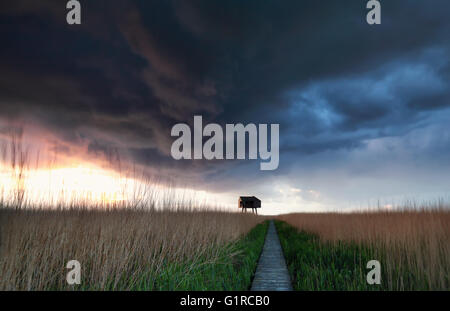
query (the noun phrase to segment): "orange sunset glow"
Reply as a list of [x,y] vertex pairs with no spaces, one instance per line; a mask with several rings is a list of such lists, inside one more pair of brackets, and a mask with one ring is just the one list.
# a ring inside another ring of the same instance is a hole
[[[90,163],[77,163],[72,166],[53,168],[30,169],[23,172],[20,178],[18,169],[13,170],[10,166],[0,163],[0,193],[2,202],[12,200],[18,191],[23,191],[24,195],[23,202],[48,206],[67,205],[76,202],[99,204],[111,204],[130,203],[139,200],[151,199],[155,203],[164,201],[168,196],[185,201],[193,200],[197,202],[204,203],[212,201],[212,195],[205,191],[176,187],[171,187],[146,180],[124,176],[113,170],[105,169]],[[159,207],[157,203],[155,207]]]

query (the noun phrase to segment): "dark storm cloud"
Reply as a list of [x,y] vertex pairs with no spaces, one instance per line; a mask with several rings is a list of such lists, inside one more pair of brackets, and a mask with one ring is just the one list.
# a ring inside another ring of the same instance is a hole
[[[221,175],[230,164],[222,162],[199,163],[174,161],[170,157],[170,127],[177,122],[192,123],[193,114],[201,114],[206,122],[280,123],[282,153],[313,154],[328,150],[348,150],[364,147],[366,139],[403,134],[422,124],[430,115],[449,106],[449,46],[450,23],[447,16],[450,8],[449,1],[385,1],[382,5],[382,25],[370,27],[365,21],[365,1],[108,1],[82,2],[82,26],[68,26],[65,22],[65,3],[58,1],[37,2],[33,1],[4,2],[1,6],[0,23],[2,46],[0,50],[0,111],[3,119],[28,119],[52,130],[61,140],[74,144],[86,144],[89,154],[110,156],[112,152],[126,153],[139,163],[154,167],[205,172],[205,178]],[[280,170],[286,170],[293,158],[285,157],[290,163],[280,161]]]
[[403,135],[415,128],[434,122],[432,119],[427,121],[434,113],[447,115],[445,108],[450,106],[448,84],[448,79],[442,74],[442,70],[448,67],[447,50],[424,50],[420,56],[400,61],[388,62],[384,65],[368,72],[318,81],[290,92],[288,99],[291,103],[290,115],[287,130],[289,132],[287,145],[294,149],[297,145],[298,151],[306,153],[332,149],[347,148],[351,146],[360,147],[363,140],[392,136]]

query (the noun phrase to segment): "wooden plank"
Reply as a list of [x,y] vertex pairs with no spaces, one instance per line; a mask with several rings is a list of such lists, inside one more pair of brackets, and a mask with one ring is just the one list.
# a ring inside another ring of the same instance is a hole
[[289,291],[293,290],[288,270],[287,268],[282,250],[273,220],[271,219],[262,252],[260,257],[251,288],[252,291]]

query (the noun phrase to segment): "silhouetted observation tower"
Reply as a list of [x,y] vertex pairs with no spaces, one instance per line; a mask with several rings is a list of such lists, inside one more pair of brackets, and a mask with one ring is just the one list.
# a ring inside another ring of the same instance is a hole
[[253,210],[251,211],[257,214],[257,209],[260,208],[261,208],[261,200],[260,200],[254,196],[240,196],[238,202],[238,208],[242,208],[242,212],[247,212],[247,209],[250,208]]

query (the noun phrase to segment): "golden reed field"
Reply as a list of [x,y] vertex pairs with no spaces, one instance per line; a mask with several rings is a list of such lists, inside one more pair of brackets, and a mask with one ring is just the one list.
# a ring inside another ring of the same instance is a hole
[[[92,210],[80,209],[64,210],[0,209],[0,290],[32,290],[63,289],[68,288],[65,278],[67,271],[64,267],[69,260],[75,259],[83,263],[83,284],[91,284],[90,289],[139,289],[141,279],[163,278],[166,273],[168,279],[181,283],[190,271],[208,263],[220,264],[226,245],[240,237],[261,222],[263,218],[254,215],[215,211],[187,210],[167,210],[163,211],[149,210]],[[234,256],[233,252],[229,251],[225,256]],[[154,289],[148,283],[145,288]],[[173,284],[173,288],[177,288],[178,284]]]
[[387,282],[387,288],[393,290],[403,290],[408,289],[404,277],[399,271],[407,271],[429,289],[443,289],[449,287],[450,267],[450,214],[448,207],[433,209],[424,209],[415,211],[407,210],[346,213],[313,213],[280,215],[278,219],[282,220],[299,229],[318,234],[323,241],[330,241],[336,245],[341,241],[354,242],[368,246],[374,255],[375,259],[379,259],[385,271],[385,278],[383,282]]

